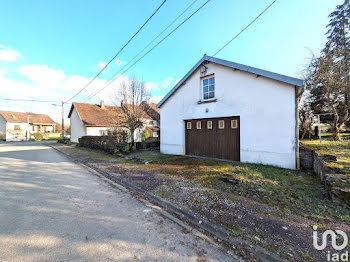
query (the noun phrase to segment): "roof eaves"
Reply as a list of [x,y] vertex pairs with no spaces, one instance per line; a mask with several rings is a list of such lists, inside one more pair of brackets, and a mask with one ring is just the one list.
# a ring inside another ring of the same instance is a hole
[[75,107],[75,102],[73,102],[69,113],[68,118],[71,118],[71,115],[74,109],[75,108],[79,118],[82,124],[82,125],[86,125],[84,121],[82,119],[76,106]]
[[263,76],[272,79],[282,82],[297,86],[303,86],[304,82],[303,80],[296,78],[280,74],[265,70],[245,65],[226,60],[208,56],[206,58],[207,61],[212,62],[230,67],[236,69]]
[[174,87],[174,88],[171,89],[167,94],[156,106],[158,108],[160,108],[163,103],[179,88],[192,73],[205,61],[207,57],[205,56],[201,58],[191,69]]
[[56,125],[56,123],[47,123],[41,122],[43,123],[35,122],[31,122],[28,124],[42,125]]

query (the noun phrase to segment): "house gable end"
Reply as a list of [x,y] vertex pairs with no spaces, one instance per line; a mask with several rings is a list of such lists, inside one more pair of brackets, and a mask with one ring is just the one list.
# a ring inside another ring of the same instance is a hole
[[205,61],[228,67],[237,70],[253,74],[284,83],[297,87],[303,86],[303,80],[283,75],[265,70],[260,69],[229,61],[208,56],[205,56],[197,62],[195,66],[191,68],[191,69],[164,97],[157,105],[157,108],[160,108],[168,99],[172,95],[177,91],[177,89],[181,87],[186,81]]

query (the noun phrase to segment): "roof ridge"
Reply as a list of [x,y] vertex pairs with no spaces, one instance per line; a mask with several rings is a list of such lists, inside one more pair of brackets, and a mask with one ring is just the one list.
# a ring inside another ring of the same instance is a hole
[[27,114],[38,115],[44,115],[48,116],[48,114],[37,113],[29,112],[14,111],[2,110],[0,110],[0,112],[15,113]]

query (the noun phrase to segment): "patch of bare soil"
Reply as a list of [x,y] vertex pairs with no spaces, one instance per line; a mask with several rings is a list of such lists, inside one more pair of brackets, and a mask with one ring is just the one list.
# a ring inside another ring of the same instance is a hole
[[[127,164],[120,161],[102,160],[98,160],[88,157],[82,153],[77,152],[73,152],[66,147],[61,149],[75,158],[82,160],[97,167],[108,171],[145,190],[169,201],[179,207],[190,211],[198,216],[198,217],[225,228],[232,237],[239,237],[248,240],[253,244],[258,245],[290,261],[327,261],[327,251],[335,252],[329,242],[326,249],[320,252],[313,247],[312,235],[313,231],[312,227],[316,222],[304,217],[285,213],[278,209],[243,197],[206,187],[203,183],[178,176],[166,175],[149,170],[139,165]],[[328,229],[341,229],[350,235],[350,226],[340,222],[329,220],[329,222],[322,225],[321,231]],[[340,252],[350,251],[349,247],[345,250]]]

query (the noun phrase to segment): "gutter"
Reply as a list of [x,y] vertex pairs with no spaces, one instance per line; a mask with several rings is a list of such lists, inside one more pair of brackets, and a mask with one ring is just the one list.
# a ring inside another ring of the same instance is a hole
[[299,170],[300,170],[300,163],[299,144],[299,100],[301,99],[299,99],[304,92],[305,91],[305,87],[303,86],[300,91],[300,88],[296,87],[295,92],[295,149],[296,165],[296,169]]
[[50,126],[55,125],[57,124],[53,123],[30,123],[28,124],[35,125],[52,125]]

